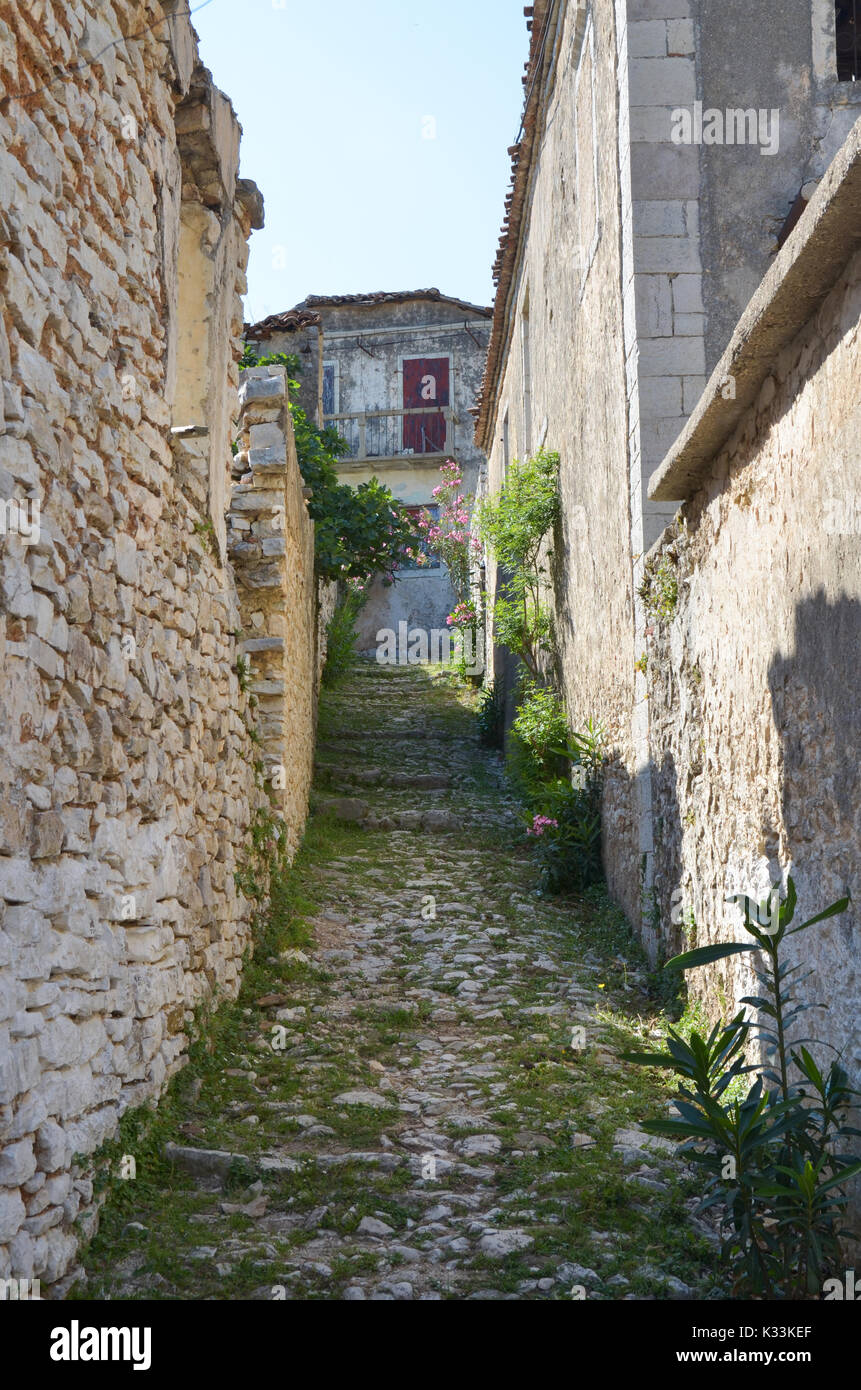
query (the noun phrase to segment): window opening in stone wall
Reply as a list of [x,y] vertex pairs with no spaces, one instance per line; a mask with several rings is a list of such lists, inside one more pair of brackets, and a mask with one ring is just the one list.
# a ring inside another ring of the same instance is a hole
[[507,407],[503,420],[502,433],[503,459],[503,477],[507,479],[510,463],[510,412]]
[[836,9],[836,28],[837,74],[839,82],[856,82],[861,76],[861,0],[837,0]]
[[333,362],[323,363],[323,417],[338,414],[338,395],[337,364]]
[[[397,566],[398,570],[411,571],[422,571],[439,570],[441,566],[439,557],[430,553],[427,542],[423,541],[419,547],[422,554],[426,558],[423,564],[411,559],[406,559]],[[429,505],[427,506],[409,506],[404,509],[414,522],[419,522],[427,512],[434,524],[438,524],[440,513],[439,505]]]

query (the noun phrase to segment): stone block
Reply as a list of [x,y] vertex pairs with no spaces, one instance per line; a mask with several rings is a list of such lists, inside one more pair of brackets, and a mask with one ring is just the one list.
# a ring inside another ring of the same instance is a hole
[[36,1170],[36,1161],[31,1140],[21,1140],[0,1150],[0,1186],[11,1187],[18,1187],[32,1177]]
[[630,22],[627,29],[628,41],[629,58],[648,57],[665,57],[667,53],[667,24],[662,19]]
[[689,58],[632,58],[629,64],[629,92],[632,107],[653,105],[666,106],[692,105],[697,98],[695,65]]

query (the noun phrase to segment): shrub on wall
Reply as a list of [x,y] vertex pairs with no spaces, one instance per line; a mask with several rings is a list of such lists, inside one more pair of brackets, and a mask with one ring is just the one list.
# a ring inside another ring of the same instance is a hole
[[517,711],[507,743],[507,770],[521,797],[540,870],[540,883],[543,891],[583,890],[601,878],[601,806],[602,732],[590,721],[579,736],[571,732],[565,705],[546,672],[554,657],[552,617],[545,595],[548,577],[546,538],[559,519],[558,454],[543,450],[524,462],[514,461],[498,494],[484,501],[479,508],[479,534],[500,568],[501,586],[492,606],[495,639],[519,660],[521,669]]
[[559,454],[542,450],[524,462],[514,460],[499,492],[481,503],[478,510],[479,534],[503,573],[499,591],[493,603],[492,614],[497,640],[519,657],[533,681],[542,680],[542,667],[552,654],[553,645],[551,612],[544,599],[548,572],[543,549],[545,538],[555,525],[560,513],[558,484]]
[[339,594],[334,611],[327,627],[326,659],[322,675],[322,684],[328,688],[335,686],[344,678],[356,657],[357,619],[367,597],[365,588],[354,581],[352,585],[343,586]]

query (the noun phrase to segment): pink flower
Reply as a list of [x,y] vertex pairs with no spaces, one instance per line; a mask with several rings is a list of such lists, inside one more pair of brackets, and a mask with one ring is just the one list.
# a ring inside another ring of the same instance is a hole
[[533,821],[533,826],[527,830],[527,834],[539,837],[543,835],[548,828],[558,828],[558,820],[541,815],[535,815]]

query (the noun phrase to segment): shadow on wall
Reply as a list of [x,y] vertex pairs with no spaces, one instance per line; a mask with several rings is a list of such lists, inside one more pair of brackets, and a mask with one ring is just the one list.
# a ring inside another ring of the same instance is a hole
[[796,606],[793,655],[774,657],[768,673],[775,724],[781,740],[783,759],[782,813],[800,904],[813,913],[847,893],[854,899],[846,913],[813,929],[806,936],[803,961],[815,974],[804,988],[808,998],[828,1001],[822,1014],[824,1039],[840,1050],[857,1086],[861,1081],[861,1031],[858,1024],[858,965],[861,888],[861,685],[861,603],[845,595],[831,601],[822,589]]
[[[686,890],[682,902],[691,901],[690,885],[686,883],[682,858],[683,832],[678,793],[679,774],[673,754],[666,751],[659,766],[652,760],[649,768],[653,812],[654,862],[654,878],[650,900],[644,901],[642,937],[652,960],[667,959],[687,948],[690,943],[686,938],[684,921],[673,922],[673,911],[679,890]],[[619,771],[627,777],[626,770],[622,766]]]

